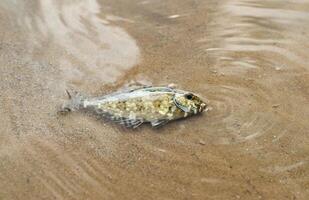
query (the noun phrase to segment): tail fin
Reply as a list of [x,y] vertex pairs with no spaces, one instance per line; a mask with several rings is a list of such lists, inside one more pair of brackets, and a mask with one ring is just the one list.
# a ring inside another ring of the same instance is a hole
[[63,104],[58,113],[62,114],[66,114],[72,111],[74,111],[80,109],[82,107],[83,99],[84,101],[84,96],[77,92],[76,91],[70,92],[67,89],[66,91],[69,100]]
[[69,91],[67,89],[65,90],[70,100],[71,98],[72,100],[72,97]]

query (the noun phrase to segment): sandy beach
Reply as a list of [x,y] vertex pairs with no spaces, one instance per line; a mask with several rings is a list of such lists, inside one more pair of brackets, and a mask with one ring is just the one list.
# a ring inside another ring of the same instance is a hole
[[[229,199],[250,199],[309,200],[309,12],[309,1],[275,0],[221,0],[129,0],[15,0],[1,0],[0,7],[0,199],[139,199]],[[132,82],[137,82],[154,85],[176,84],[178,88],[191,91],[208,100],[212,109],[205,114],[173,122],[159,129],[154,129],[147,125],[134,130],[78,112],[63,116],[57,115],[57,110],[67,99],[65,89],[74,89],[92,96],[100,96],[122,88]]]

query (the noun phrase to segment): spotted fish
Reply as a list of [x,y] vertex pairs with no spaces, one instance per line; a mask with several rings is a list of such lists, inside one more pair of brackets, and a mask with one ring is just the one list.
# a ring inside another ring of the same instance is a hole
[[90,98],[77,94],[74,97],[69,93],[70,100],[63,105],[60,111],[62,113],[67,113],[72,111],[81,110],[91,111],[98,115],[119,123],[128,127],[136,128],[142,124],[148,122],[154,127],[162,126],[168,122],[174,120],[188,117],[202,112],[207,110],[207,104],[197,96],[190,92],[180,90],[170,87],[161,87],[144,86],[136,88],[130,89],[124,91],[117,92],[100,97],[94,97]]

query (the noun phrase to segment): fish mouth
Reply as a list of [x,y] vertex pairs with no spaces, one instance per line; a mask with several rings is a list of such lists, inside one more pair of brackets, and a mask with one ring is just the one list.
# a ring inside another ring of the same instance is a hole
[[202,103],[199,108],[199,112],[201,112],[205,111],[206,107],[207,109],[207,104],[206,103]]

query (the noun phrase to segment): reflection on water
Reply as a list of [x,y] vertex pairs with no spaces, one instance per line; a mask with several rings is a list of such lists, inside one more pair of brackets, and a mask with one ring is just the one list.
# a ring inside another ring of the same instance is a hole
[[[39,8],[35,13],[28,16],[21,16],[19,23],[20,26],[25,26],[29,35],[29,43],[40,49],[48,48],[48,50],[53,51],[52,47],[50,47],[50,43],[60,46],[62,52],[54,52],[52,56],[58,56],[60,68],[63,71],[65,78],[75,81],[85,81],[89,80],[101,83],[108,83],[113,82],[122,75],[123,72],[137,63],[139,58],[139,50],[133,38],[121,28],[109,23],[111,16],[107,16],[107,19],[101,19],[98,15],[100,12],[100,6],[96,0],[74,1],[42,0],[37,3]],[[118,19],[115,15],[112,20]]]
[[[308,199],[308,154],[309,82],[308,65],[309,1],[278,1],[237,0],[227,1],[197,0],[182,1],[98,0],[44,0],[18,1],[2,0],[0,4],[0,111],[2,119],[0,123],[0,188],[0,199],[194,199]],[[160,85],[172,82],[185,89],[194,91],[209,100],[212,110],[207,114],[172,123],[161,129],[152,129],[145,127],[131,131],[77,112],[62,118],[56,115],[56,108],[64,97],[64,89],[71,86],[85,92],[94,93],[127,83],[135,79]]]

